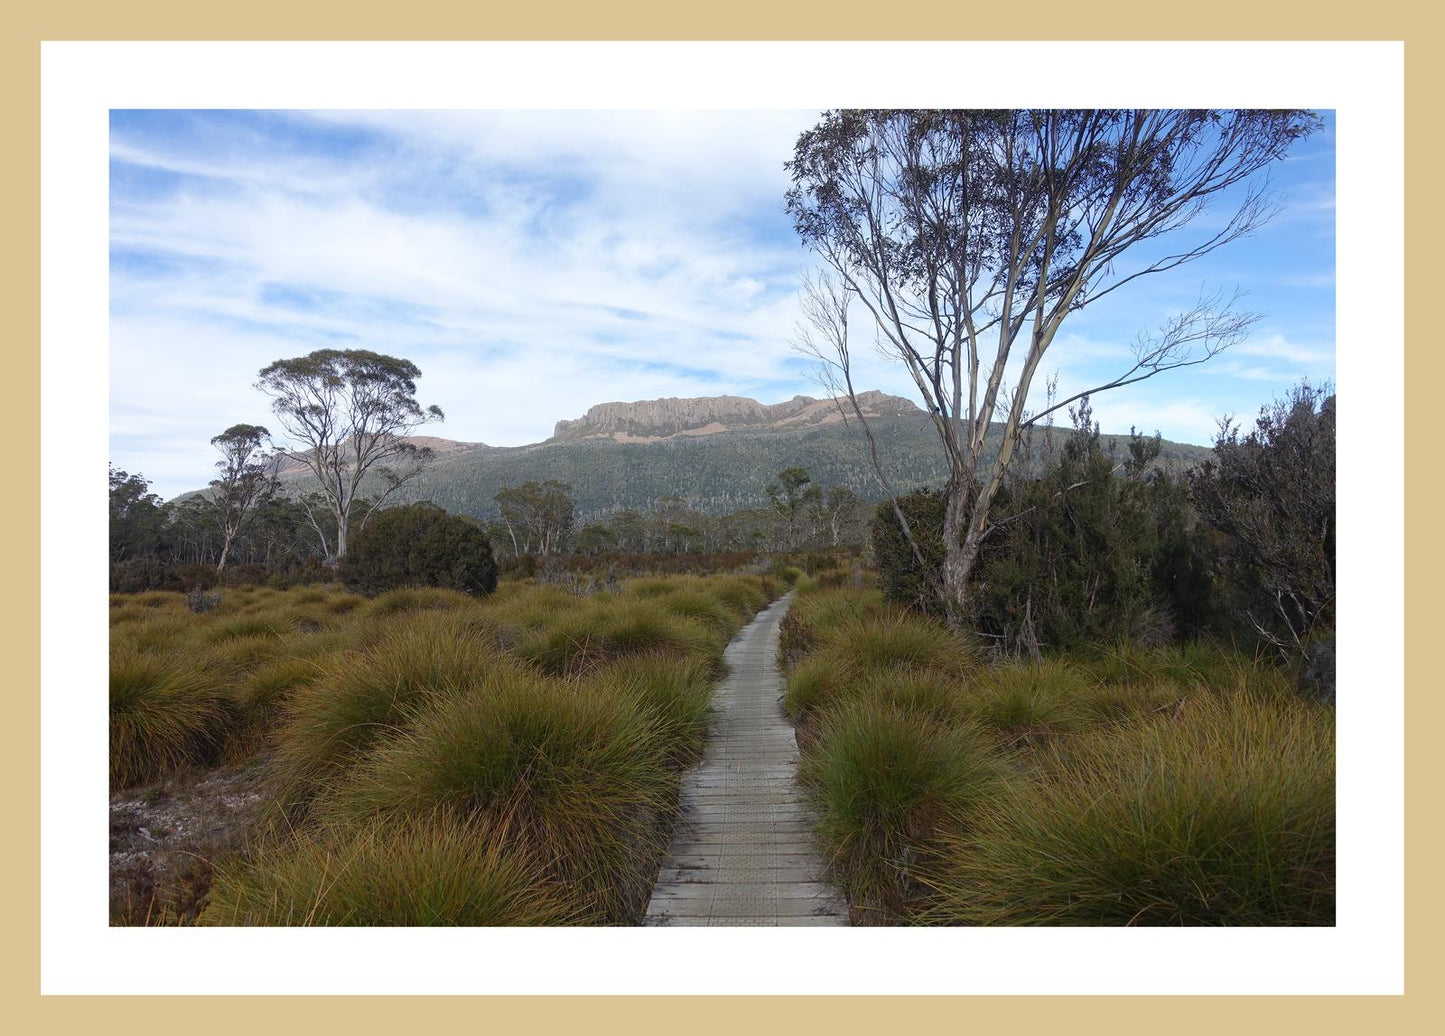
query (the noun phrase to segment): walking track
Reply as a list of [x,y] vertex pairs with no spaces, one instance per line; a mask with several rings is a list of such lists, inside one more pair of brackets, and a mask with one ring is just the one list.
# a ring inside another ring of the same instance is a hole
[[791,593],[761,612],[730,644],[725,656],[730,672],[715,696],[716,719],[704,760],[685,777],[681,793],[681,815],[643,923],[650,926],[847,926],[847,906],[837,889],[825,881],[823,864],[812,846],[813,818],[794,779],[798,755],[795,736],[778,703],[785,684],[776,663],[780,624],[791,602]]

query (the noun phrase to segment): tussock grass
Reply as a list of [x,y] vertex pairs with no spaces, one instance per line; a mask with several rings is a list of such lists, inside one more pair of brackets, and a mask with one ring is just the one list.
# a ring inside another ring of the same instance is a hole
[[345,592],[339,592],[330,596],[325,605],[326,610],[335,617],[352,613],[367,602],[365,598],[357,594]]
[[1075,732],[1088,725],[1092,717],[1087,704],[1092,698],[1095,685],[1076,667],[1061,661],[1045,661],[1038,663],[998,664],[979,668],[970,681],[965,707],[970,715],[982,725],[999,731],[1012,744],[1017,745],[1056,735]]
[[623,698],[642,712],[670,765],[679,770],[700,757],[705,746],[712,710],[714,672],[705,659],[641,655],[622,659],[599,669],[578,690],[579,695],[596,694]]
[[189,655],[146,652],[121,644],[112,648],[110,663],[110,711],[109,715],[110,781],[113,787],[125,787],[160,776],[179,765],[213,759],[228,735],[235,714],[224,688],[200,659]]
[[820,647],[824,638],[835,633],[842,625],[876,617],[884,613],[886,606],[880,593],[836,588],[799,593],[781,624],[780,633],[780,655],[786,667]]
[[[853,618],[842,618],[823,635],[822,646],[793,666],[783,701],[785,710],[798,722],[835,703],[857,700],[863,689],[889,679],[902,679],[925,673],[933,681],[958,682],[975,666],[975,653],[962,639],[935,620],[898,611],[884,611]],[[833,614],[847,615],[847,611],[838,607]]]
[[721,600],[704,590],[684,590],[661,598],[661,605],[671,614],[694,620],[727,639],[740,625],[739,616]]
[[328,662],[335,664],[333,659],[289,655],[270,662],[247,675],[240,687],[240,699],[247,708],[271,715],[296,689],[318,681],[327,670]]
[[934,671],[875,674],[864,679],[857,688],[856,699],[878,708],[887,709],[931,724],[956,726],[967,724],[975,713],[969,707],[968,696],[958,682]]
[[1082,735],[1055,752],[1050,779],[1015,785],[986,811],[972,832],[954,839],[947,849],[950,865],[936,885],[941,899],[927,919],[944,923],[1055,925],[1241,925],[1330,924],[1334,922],[1335,824],[1333,712],[1298,701],[1233,692],[1189,698],[1180,711]]
[[814,747],[800,764],[799,775],[818,811],[818,834],[858,916],[883,924],[910,906],[919,896],[918,872],[929,864],[940,830],[967,825],[987,798],[997,793],[1003,771],[986,736],[965,726],[942,726],[922,716],[868,702],[839,709],[825,718]]
[[204,664],[218,674],[231,677],[275,659],[284,649],[284,645],[277,634],[263,634],[223,638],[203,649],[200,656]]
[[440,809],[478,818],[484,825],[505,825],[510,842],[521,845],[584,906],[616,921],[625,920],[644,905],[651,886],[638,866],[639,859],[656,859],[664,847],[660,822],[675,795],[677,778],[664,766],[664,752],[645,715],[624,699],[601,694],[587,695],[532,673],[497,669],[471,690],[432,704],[399,736],[375,748],[327,806],[328,813],[343,821],[377,817],[415,817]]
[[370,826],[339,834],[302,834],[290,844],[269,846],[258,865],[222,864],[216,872],[208,906],[200,918],[206,925],[499,926],[575,924],[585,918],[549,883],[539,868],[508,844],[505,835],[454,817],[439,815],[398,824]]
[[516,655],[549,674],[579,677],[597,666],[629,655],[652,654],[707,657],[719,660],[726,639],[698,622],[669,612],[660,601],[619,597],[592,601],[574,611],[558,615],[552,624],[524,636],[515,649]]
[[521,588],[500,597],[494,593],[482,603],[486,614],[499,624],[521,633],[536,630],[552,624],[561,616],[582,606],[580,599],[559,587],[546,586]]
[[393,616],[416,611],[453,611],[473,608],[476,604],[475,599],[466,594],[457,591],[433,587],[401,587],[379,595],[371,601],[368,611],[369,616]]
[[370,600],[331,589],[231,590],[213,611],[194,615],[177,594],[149,606],[113,597],[112,763],[131,780],[183,763],[263,759],[273,808],[246,857],[221,864],[204,921],[216,924],[441,924],[626,923],[638,919],[676,809],[679,771],[703,750],[723,647],[732,633],[766,604],[771,582],[755,576],[665,578],[636,592],[578,597],[558,587],[512,585],[482,602],[444,590],[403,588]]
[[494,666],[501,664],[495,649],[470,626],[451,615],[422,612],[390,624],[365,648],[324,661],[318,679],[297,688],[286,710],[286,718],[279,732],[273,765],[279,798],[287,805],[305,801],[328,784],[373,745],[400,732],[410,718],[432,701],[461,693],[482,681]]
[[186,605],[186,598],[184,594],[167,591],[150,591],[130,596],[131,601],[138,606],[151,609],[157,609],[166,608],[174,610],[183,610]]
[[177,615],[163,614],[137,609],[132,614],[134,618],[122,623],[113,623],[111,636],[112,644],[128,646],[142,651],[165,652],[188,647],[193,640],[197,639],[197,622]]
[[279,637],[284,631],[284,626],[275,615],[242,615],[212,624],[206,631],[206,639],[212,643],[218,643],[228,640],[248,638]]

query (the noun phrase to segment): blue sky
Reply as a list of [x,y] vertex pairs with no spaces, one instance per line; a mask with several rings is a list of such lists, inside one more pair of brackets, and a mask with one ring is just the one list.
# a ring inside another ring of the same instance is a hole
[[[784,161],[817,112],[272,112],[114,111],[111,118],[111,461],[146,476],[164,497],[204,484],[212,474],[211,437],[237,421],[276,425],[254,383],[259,368],[321,347],[367,348],[411,359],[422,369],[418,399],[444,408],[448,420],[423,431],[459,440],[514,445],[546,439],[555,423],[598,402],[729,393],[775,402],[800,393],[819,395],[807,361],[792,349],[801,276],[815,267],[783,211]],[[1206,443],[1223,413],[1245,417],[1300,379],[1334,380],[1334,131],[1327,125],[1272,171],[1287,207],[1255,235],[1171,274],[1146,278],[1070,318],[1043,364],[1066,395],[1125,369],[1132,340],[1211,288],[1244,289],[1243,308],[1264,314],[1247,341],[1208,363],[1094,398],[1094,411],[1105,431],[1160,430],[1167,438]],[[863,349],[856,384],[911,396],[906,374]]]

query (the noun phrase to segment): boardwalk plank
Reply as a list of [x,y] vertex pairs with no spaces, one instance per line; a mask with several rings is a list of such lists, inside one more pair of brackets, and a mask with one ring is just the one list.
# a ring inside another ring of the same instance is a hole
[[784,685],[776,664],[779,625],[791,601],[791,593],[762,612],[729,644],[726,657],[730,674],[716,694],[716,721],[703,761],[686,776],[680,798],[682,813],[647,911],[644,925],[745,926],[847,926],[849,917],[843,896],[826,878],[826,868],[812,841],[813,815],[795,781],[798,747],[779,703]]

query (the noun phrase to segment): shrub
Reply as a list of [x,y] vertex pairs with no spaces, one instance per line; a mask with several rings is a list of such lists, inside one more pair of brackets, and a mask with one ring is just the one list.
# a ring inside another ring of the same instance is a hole
[[431,925],[472,926],[568,924],[583,920],[535,866],[497,833],[445,814],[400,824],[374,825],[339,834],[303,834],[289,845],[269,845],[248,865],[234,859],[216,869],[208,906],[199,919],[206,925]]
[[112,593],[136,593],[154,590],[179,590],[183,585],[173,567],[152,556],[144,556],[111,563],[109,575],[109,588]]
[[350,544],[342,565],[342,578],[349,587],[369,596],[402,586],[420,585],[446,588],[479,597],[495,590],[498,573],[486,532],[475,521],[450,514],[432,504],[418,503],[377,512]]
[[946,874],[935,883],[942,900],[927,917],[934,922],[971,924],[1190,925],[1333,924],[1335,891],[1334,730],[1331,710],[1285,698],[1233,693],[1190,697],[1179,711],[1078,736],[1054,752],[1048,779],[1017,784],[982,814],[973,832],[950,839]]
[[1190,476],[1191,498],[1206,522],[1225,537],[1216,572],[1241,634],[1260,637],[1287,658],[1299,656],[1303,643],[1315,629],[1333,629],[1335,618],[1335,501],[1336,405],[1333,390],[1303,384],[1261,411],[1253,430],[1242,437],[1233,425],[1223,426],[1214,446],[1215,457]]

